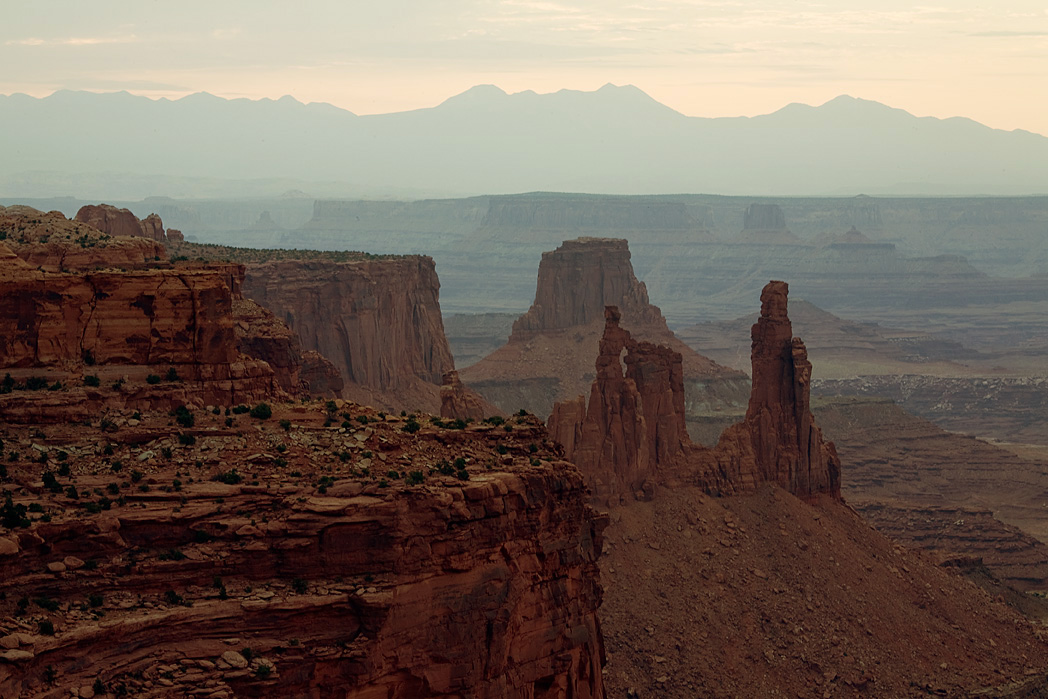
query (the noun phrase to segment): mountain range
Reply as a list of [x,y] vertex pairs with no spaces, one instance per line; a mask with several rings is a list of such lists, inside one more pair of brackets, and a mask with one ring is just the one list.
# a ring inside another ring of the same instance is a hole
[[275,100],[226,99],[199,92],[174,101],[119,93],[58,92],[41,99],[19,94],[0,96],[0,148],[6,164],[0,178],[0,196],[101,196],[110,197],[275,194],[298,186],[316,196],[454,196],[543,190],[610,193],[829,194],[1027,194],[1048,192],[1048,138],[1027,131],[998,131],[968,119],[921,117],[872,101],[842,95],[820,106],[791,104],[771,114],[753,117],[703,118],[686,116],[658,102],[636,87],[607,85],[593,92],[507,93],[494,86],[477,86],[432,108],[365,117],[321,102],[304,104],[288,96]]

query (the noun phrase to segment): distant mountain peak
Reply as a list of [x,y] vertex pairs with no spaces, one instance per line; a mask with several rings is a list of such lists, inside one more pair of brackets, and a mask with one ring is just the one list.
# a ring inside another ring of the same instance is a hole
[[506,97],[507,93],[496,85],[490,84],[483,84],[474,86],[463,92],[449,98],[440,104],[459,103],[472,103]]

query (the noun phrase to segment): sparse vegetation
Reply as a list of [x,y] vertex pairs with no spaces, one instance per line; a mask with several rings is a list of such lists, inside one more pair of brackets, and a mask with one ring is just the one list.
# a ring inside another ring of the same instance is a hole
[[268,420],[272,415],[272,409],[268,404],[263,402],[256,405],[250,410],[250,417],[260,420]]

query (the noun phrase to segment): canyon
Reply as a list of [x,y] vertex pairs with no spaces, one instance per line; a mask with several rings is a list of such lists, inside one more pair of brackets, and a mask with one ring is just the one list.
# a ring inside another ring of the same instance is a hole
[[[765,696],[1035,695],[1048,685],[1048,649],[1025,591],[1042,590],[1045,571],[1039,524],[1040,469],[1025,456],[943,431],[875,398],[812,398],[817,367],[795,332],[789,308],[816,315],[782,282],[761,282],[759,315],[747,318],[750,376],[701,355],[677,338],[635,274],[626,240],[582,237],[543,253],[532,307],[512,324],[507,344],[459,373],[444,333],[437,265],[430,256],[231,248],[154,237],[161,221],[103,231],[86,222],[18,207],[0,210],[0,335],[10,384],[0,396],[3,499],[0,535],[0,694],[25,697],[182,696],[450,697]],[[944,368],[968,360],[967,347],[935,336],[912,336],[913,352],[876,328],[869,345],[898,366],[933,351]],[[746,232],[808,250],[783,234],[781,209],[750,208]],[[726,428],[707,447],[688,435],[697,418]],[[637,225],[653,212],[611,210],[601,220]],[[992,482],[1002,467],[1029,477],[1018,486]],[[477,205],[475,216],[521,217],[512,199],[500,213]],[[684,205],[672,215],[682,231],[695,220]],[[831,244],[870,245],[851,233]],[[565,226],[560,214],[536,224]],[[943,455],[959,462],[945,473]]]

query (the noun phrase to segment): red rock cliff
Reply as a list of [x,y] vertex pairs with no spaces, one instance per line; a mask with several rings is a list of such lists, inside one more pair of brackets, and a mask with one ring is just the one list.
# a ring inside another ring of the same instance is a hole
[[[112,236],[53,212],[46,214],[24,207],[0,209],[0,358],[0,368],[10,370],[14,388],[43,380],[53,389],[45,394],[7,390],[0,399],[0,411],[10,419],[49,415],[57,419],[96,418],[101,406],[158,406],[194,401],[222,404],[258,400],[284,392],[296,394],[304,389],[299,372],[303,359],[295,336],[266,310],[239,297],[245,268],[233,263],[170,263],[151,252],[164,250],[156,241]],[[318,357],[315,373],[324,374]]]
[[[231,431],[219,416],[198,412],[195,444],[178,444],[167,413],[145,414],[141,424],[109,434],[117,458],[136,465],[153,489],[128,488],[124,498],[87,510],[61,492],[38,488],[39,463],[11,464],[17,504],[37,503],[53,515],[44,520],[34,513],[25,528],[0,529],[0,696],[63,696],[99,681],[109,692],[138,697],[196,696],[202,686],[210,696],[396,698],[513,697],[603,699],[603,639],[596,613],[602,597],[597,564],[606,520],[588,507],[582,475],[550,450],[541,424],[526,418],[508,432],[485,425],[445,432],[428,424],[408,435],[404,419],[382,419],[371,409],[345,405],[368,423],[342,433],[323,427],[327,413],[322,404],[276,406],[272,422],[288,417],[292,428],[278,432],[286,465],[272,465],[270,425],[242,415]],[[111,468],[97,452],[98,429],[72,425],[65,429],[47,428],[76,465],[69,481],[87,495],[114,482]],[[321,461],[331,482],[318,489],[312,479],[288,475],[290,468],[311,472]],[[412,460],[423,477],[389,479],[386,470]],[[443,475],[425,465],[461,458],[459,475]],[[0,426],[12,444],[19,444],[37,428]],[[22,609],[17,602],[29,589],[48,600]],[[214,482],[212,473],[244,473],[244,483]],[[171,445],[176,461],[158,456],[163,445]],[[498,464],[487,463],[498,445],[504,448]],[[174,478],[179,492],[161,492]]]
[[167,261],[167,252],[162,244],[142,238],[114,237],[82,222],[69,220],[60,212],[54,211],[45,213],[26,206],[0,207],[0,240],[10,246],[14,253],[33,267],[40,267],[48,271],[68,271],[109,268],[136,269],[155,266],[157,261]]
[[455,368],[444,332],[439,303],[439,283],[431,257],[412,256],[399,258],[346,262],[312,260],[268,262],[249,266],[244,287],[245,296],[268,308],[298,334],[304,349],[318,351],[332,362],[345,381],[344,397],[390,409],[424,409],[434,413],[440,410],[440,387],[444,373]]
[[810,384],[812,368],[803,342],[792,335],[792,325],[787,314],[788,284],[774,280],[764,287],[761,296],[761,316],[751,330],[752,391],[745,422],[760,480],[774,482],[801,496],[823,491],[840,496],[840,464],[832,443],[824,442],[821,432],[814,422],[810,408]]
[[615,306],[620,311],[621,324],[635,339],[663,344],[680,354],[688,394],[685,409],[696,414],[725,407],[741,408],[745,401],[747,383],[745,375],[717,364],[686,346],[670,331],[659,309],[650,303],[645,286],[634,274],[626,239],[583,238],[564,242],[558,249],[542,254],[534,302],[530,310],[515,321],[508,343],[475,364],[460,371],[464,382],[507,413],[522,407],[539,416],[549,416],[555,404],[589,392],[593,363],[599,353],[605,306]]
[[[810,365],[800,338],[794,338],[786,310],[787,284],[771,281],[762,293],[762,315],[752,332],[753,381],[749,409],[743,422],[727,428],[715,450],[691,443],[684,426],[683,382],[679,355],[664,347],[637,342],[619,325],[617,309],[609,308],[588,407],[583,414],[575,402],[556,407],[549,421],[550,436],[564,444],[566,456],[580,466],[598,500],[610,503],[651,493],[656,484],[686,480],[700,484],[712,493],[751,492],[760,483],[773,482],[801,497],[824,493],[840,499],[840,463],[832,443],[825,442],[809,410]],[[625,371],[619,360],[624,349]]]
[[86,205],[80,208],[75,216],[75,220],[83,222],[107,234],[115,236],[142,237],[162,243],[167,241],[162,221],[154,212],[141,221],[129,209],[119,209],[107,203],[97,205]]
[[660,311],[649,303],[646,287],[634,274],[627,240],[621,239],[599,238],[580,238],[565,242],[554,251],[544,252],[539,267],[535,301],[531,308],[513,324],[513,335],[520,340],[532,333],[584,326],[603,320],[605,306],[615,305],[632,326],[665,323]]

